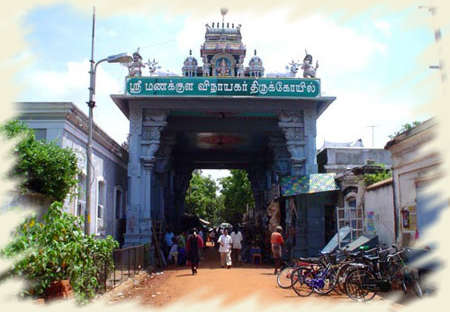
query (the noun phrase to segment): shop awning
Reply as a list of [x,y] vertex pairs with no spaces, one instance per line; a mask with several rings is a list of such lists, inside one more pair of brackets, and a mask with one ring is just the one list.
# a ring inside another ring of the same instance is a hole
[[321,192],[334,191],[339,189],[335,181],[335,173],[328,173],[326,174],[312,174],[304,176],[286,176],[281,179],[281,195],[286,197],[289,196],[294,196],[300,194],[308,194]]

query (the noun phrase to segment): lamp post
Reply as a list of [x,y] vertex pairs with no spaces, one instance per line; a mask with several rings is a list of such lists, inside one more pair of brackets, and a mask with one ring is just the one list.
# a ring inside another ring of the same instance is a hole
[[86,205],[84,214],[85,218],[84,231],[88,235],[90,231],[90,218],[91,196],[91,189],[93,177],[92,176],[92,145],[93,111],[95,104],[95,86],[97,66],[102,62],[115,63],[124,63],[128,64],[132,61],[132,57],[124,53],[113,55],[96,62],[93,60],[94,56],[94,46],[95,24],[95,9],[94,7],[93,15],[92,38],[91,53],[90,68],[89,75],[90,73],[89,101],[87,102],[89,109],[88,134],[87,157],[87,176],[86,183],[87,181],[86,192]]

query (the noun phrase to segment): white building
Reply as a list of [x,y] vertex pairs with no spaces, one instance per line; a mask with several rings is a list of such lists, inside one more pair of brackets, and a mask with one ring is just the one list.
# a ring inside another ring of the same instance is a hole
[[[93,178],[91,191],[92,203],[90,210],[91,221],[90,226],[90,232],[98,236],[111,235],[121,243],[125,229],[127,184],[127,174],[128,152],[94,124],[93,131]],[[55,140],[59,146],[71,148],[78,157],[78,165],[81,172],[79,178],[79,195],[72,199],[66,199],[64,206],[67,212],[77,215],[84,215],[86,192],[86,166],[87,162],[86,151],[87,145],[88,117],[72,103],[68,102],[18,102],[19,118],[35,131],[36,139]]]
[[437,194],[427,194],[426,187],[435,180],[439,178],[442,173],[440,168],[441,158],[437,151],[431,151],[425,148],[427,142],[431,141],[434,137],[436,129],[436,123],[432,118],[415,127],[397,136],[386,144],[385,148],[392,153],[393,185],[397,239],[398,243],[405,246],[412,244],[414,240],[421,236],[426,230],[438,217],[440,212],[447,204],[447,199],[439,199]]

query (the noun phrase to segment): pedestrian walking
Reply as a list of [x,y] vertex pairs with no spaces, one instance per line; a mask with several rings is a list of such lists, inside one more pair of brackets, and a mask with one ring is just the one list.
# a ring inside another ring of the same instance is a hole
[[233,231],[230,236],[231,236],[232,242],[232,254],[231,252],[232,258],[232,262],[236,264],[237,266],[238,262],[240,264],[242,263],[241,258],[241,251],[242,247],[241,243],[243,240],[242,234],[239,230],[237,226],[233,227]]
[[272,253],[275,263],[275,269],[274,274],[278,274],[278,269],[280,269],[281,265],[282,245],[283,247],[284,241],[282,235],[282,228],[281,226],[277,226],[275,232],[272,233],[271,237],[271,241]]
[[197,274],[197,270],[199,266],[200,257],[199,256],[199,252],[203,245],[203,242],[201,238],[197,233],[197,229],[194,228],[191,232],[191,234],[187,240],[186,245],[186,249],[187,257],[191,264],[192,275]]
[[232,264],[231,256],[232,248],[232,239],[230,235],[228,235],[228,229],[224,228],[223,233],[219,238],[218,242],[219,246],[219,250],[221,261],[221,266],[224,268],[226,264],[227,269],[230,269]]

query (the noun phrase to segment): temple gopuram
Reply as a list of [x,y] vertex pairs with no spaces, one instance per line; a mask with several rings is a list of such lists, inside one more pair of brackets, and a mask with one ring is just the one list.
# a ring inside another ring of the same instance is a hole
[[[286,231],[291,256],[304,256],[316,254],[325,244],[325,221],[326,209],[335,202],[332,195],[334,179],[328,174],[317,174],[316,149],[316,121],[336,97],[321,97],[321,80],[315,77],[318,64],[314,66],[311,54],[305,54],[303,62],[290,62],[290,72],[266,75],[262,60],[254,50],[251,56],[246,58],[247,50],[241,34],[241,26],[223,22],[206,24],[205,41],[200,47],[201,64],[190,52],[182,65],[180,76],[169,76],[156,73],[156,62],[143,63],[139,52],[135,52],[129,70],[124,93],[111,95],[113,100],[130,122],[127,211],[125,245],[129,246],[152,242],[152,225],[156,222],[178,227],[184,212],[185,195],[194,169],[243,169],[247,171],[255,201],[255,208],[250,221],[261,226],[269,227],[274,220],[270,220],[270,207],[278,207],[280,217],[278,221]],[[299,70],[303,70],[303,77],[296,77]],[[144,72],[147,66],[148,74]]]

